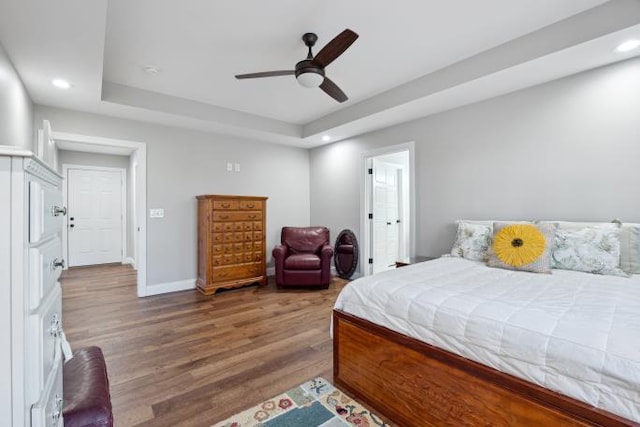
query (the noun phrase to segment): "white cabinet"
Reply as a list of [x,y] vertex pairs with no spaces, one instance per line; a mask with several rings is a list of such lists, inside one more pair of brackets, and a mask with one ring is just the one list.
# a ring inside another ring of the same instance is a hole
[[61,245],[62,222],[65,211],[61,204],[61,176],[29,152],[0,146],[0,379],[0,426],[61,426],[63,422],[61,413],[62,403],[62,361],[61,340],[62,324],[61,289],[58,281],[63,264]]

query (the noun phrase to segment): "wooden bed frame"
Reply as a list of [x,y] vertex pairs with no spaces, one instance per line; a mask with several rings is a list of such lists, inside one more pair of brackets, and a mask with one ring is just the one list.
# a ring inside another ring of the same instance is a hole
[[640,426],[636,423],[536,385],[477,363],[341,311],[333,310],[334,346],[334,383],[340,388],[400,426],[588,426]]

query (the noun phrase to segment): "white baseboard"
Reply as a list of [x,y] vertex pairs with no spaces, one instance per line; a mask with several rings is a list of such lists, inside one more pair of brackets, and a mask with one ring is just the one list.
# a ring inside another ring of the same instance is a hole
[[195,284],[196,280],[195,278],[190,279],[172,282],[161,283],[152,285],[148,285],[146,288],[146,296],[156,295],[173,292],[188,290],[197,288]]
[[133,269],[136,270],[137,270],[136,264],[135,260],[131,257],[125,257],[124,261],[123,259],[123,264],[128,264],[132,265]]

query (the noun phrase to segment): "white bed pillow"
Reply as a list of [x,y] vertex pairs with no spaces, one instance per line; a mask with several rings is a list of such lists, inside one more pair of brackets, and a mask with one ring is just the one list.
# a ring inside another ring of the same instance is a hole
[[620,269],[620,229],[619,224],[611,223],[605,223],[599,225],[580,228],[558,228],[555,233],[554,246],[552,252],[552,268],[586,272],[596,274],[626,276],[625,272]]
[[488,258],[488,250],[491,245],[492,231],[492,224],[481,224],[476,221],[456,220],[458,226],[455,240],[451,252],[451,256],[458,257],[478,261],[486,261]]
[[623,223],[620,232],[621,253],[620,254],[620,268],[628,274],[640,274],[640,224]]

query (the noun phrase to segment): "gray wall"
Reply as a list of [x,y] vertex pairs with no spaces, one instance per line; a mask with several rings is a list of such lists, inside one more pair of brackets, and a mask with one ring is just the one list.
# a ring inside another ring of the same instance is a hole
[[58,169],[61,174],[63,164],[104,167],[119,168],[126,170],[127,183],[126,187],[127,197],[127,234],[126,251],[127,257],[133,257],[133,221],[131,205],[132,201],[131,196],[131,186],[130,161],[129,156],[113,155],[75,151],[63,150],[58,150]]
[[328,225],[333,236],[343,228],[351,228],[359,235],[360,154],[381,147],[415,141],[417,210],[416,250],[419,255],[440,255],[449,251],[454,237],[456,219],[542,219],[607,221],[616,218],[631,222],[640,222],[640,74],[640,59],[634,59],[418,120],[312,150],[310,158],[311,178],[311,223]]
[[33,116],[33,105],[29,96],[20,78],[16,72],[2,45],[0,43],[0,145],[19,146],[33,151],[34,147]]
[[[48,118],[54,131],[144,142],[147,146],[147,208],[165,208],[164,219],[149,219],[147,214],[147,276],[149,285],[192,279],[196,277],[196,257],[197,229],[195,196],[199,194],[229,194],[267,196],[267,258],[271,258],[270,249],[278,242],[281,227],[287,225],[309,225],[309,151],[302,149],[264,143],[234,137],[211,134],[41,106],[35,106],[36,123]],[[226,172],[227,161],[241,164],[241,172]]]

